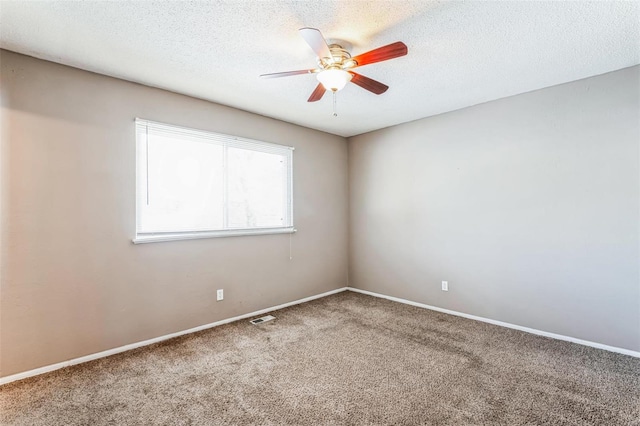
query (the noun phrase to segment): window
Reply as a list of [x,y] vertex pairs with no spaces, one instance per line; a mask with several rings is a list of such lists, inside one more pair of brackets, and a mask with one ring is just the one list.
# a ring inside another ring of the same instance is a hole
[[220,134],[189,129],[144,120],[136,119],[137,160],[137,200],[136,243],[156,241],[224,236],[294,232],[292,209],[292,148],[274,144]]

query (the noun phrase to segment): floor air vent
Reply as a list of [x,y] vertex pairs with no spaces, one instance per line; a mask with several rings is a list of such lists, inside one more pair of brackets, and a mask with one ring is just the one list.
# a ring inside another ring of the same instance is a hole
[[269,321],[275,319],[275,317],[270,315],[268,315],[255,319],[251,320],[250,323],[255,324],[253,325],[258,324]]

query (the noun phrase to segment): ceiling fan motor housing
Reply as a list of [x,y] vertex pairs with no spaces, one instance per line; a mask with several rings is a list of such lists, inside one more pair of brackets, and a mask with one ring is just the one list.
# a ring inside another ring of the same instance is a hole
[[351,60],[351,55],[345,48],[338,44],[332,44],[328,46],[331,53],[331,58],[323,57],[325,58],[318,58],[318,64],[320,68],[325,69],[343,69],[355,67],[357,64],[355,61]]

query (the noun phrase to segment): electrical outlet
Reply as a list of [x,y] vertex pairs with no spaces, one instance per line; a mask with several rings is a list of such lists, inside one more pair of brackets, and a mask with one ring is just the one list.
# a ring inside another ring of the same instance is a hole
[[223,289],[218,289],[217,292],[217,301],[220,301],[224,299],[224,296]]
[[448,281],[442,281],[442,291],[448,291]]

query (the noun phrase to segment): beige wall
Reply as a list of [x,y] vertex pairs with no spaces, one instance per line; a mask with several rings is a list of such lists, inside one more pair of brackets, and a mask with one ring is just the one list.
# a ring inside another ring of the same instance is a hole
[[[2,139],[1,236],[0,375],[4,376],[201,325],[335,289],[347,285],[347,145],[345,139],[200,100],[2,51],[1,56]],[[249,236],[134,245],[131,241],[135,228],[135,117],[295,146],[294,161],[295,224],[299,232],[292,237],[293,260],[289,261],[289,235]],[[215,302],[217,288],[225,289],[225,301]]]
[[[640,351],[640,158],[640,66],[480,105],[359,136],[349,139],[350,207],[350,280],[351,286],[453,310],[631,350]],[[450,292],[440,291],[442,280],[449,280]]]

